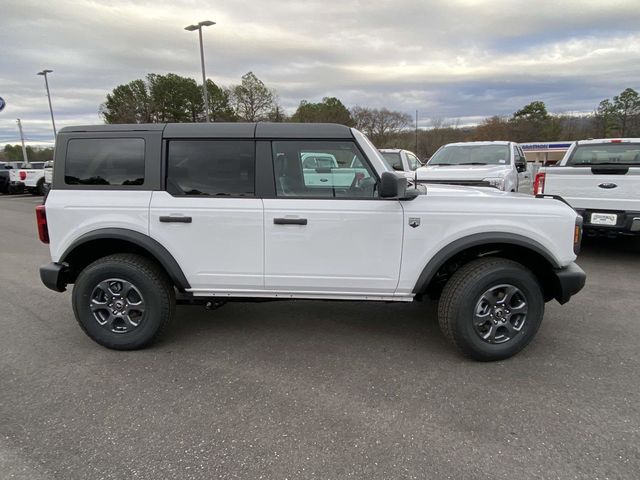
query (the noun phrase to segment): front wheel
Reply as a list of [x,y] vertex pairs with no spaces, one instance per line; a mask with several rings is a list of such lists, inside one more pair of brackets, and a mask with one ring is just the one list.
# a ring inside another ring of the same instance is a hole
[[87,335],[96,342],[108,348],[120,350],[130,350],[142,348],[152,343],[157,339],[174,316],[175,308],[175,292],[167,277],[157,264],[144,257],[131,254],[115,254],[97,260],[84,269],[77,278],[73,291],[72,302],[75,315],[78,322]]
[[542,321],[544,313],[544,298],[538,280],[532,272],[519,263],[504,258],[482,258],[466,264],[454,273],[443,290],[438,309],[440,327],[447,338],[465,355],[476,360],[485,361],[501,360],[513,356],[525,347],[534,337]]

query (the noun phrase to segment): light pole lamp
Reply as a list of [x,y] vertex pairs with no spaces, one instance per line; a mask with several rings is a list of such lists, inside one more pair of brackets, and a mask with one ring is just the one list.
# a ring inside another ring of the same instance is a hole
[[52,72],[53,71],[49,69],[45,69],[41,71],[36,74],[39,75],[44,76],[45,83],[48,100],[51,118],[54,134],[54,141],[57,134],[52,106],[50,92],[48,84],[47,74]]
[[203,44],[202,27],[207,26],[211,26],[216,23],[212,21],[206,20],[194,25],[190,25],[184,28],[188,31],[193,31],[198,30],[199,34],[199,41],[202,71],[203,87],[202,85],[204,102],[206,122],[210,122],[208,95],[206,83],[205,65],[204,56]]

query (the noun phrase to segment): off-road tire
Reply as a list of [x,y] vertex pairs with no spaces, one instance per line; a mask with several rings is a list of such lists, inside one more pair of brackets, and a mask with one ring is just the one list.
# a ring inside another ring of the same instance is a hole
[[[165,272],[154,262],[144,257],[133,254],[115,254],[101,258],[83,269],[76,280],[73,290],[72,299],[73,310],[77,321],[86,334],[97,343],[111,349],[122,350],[132,350],[144,348],[157,340],[164,331],[175,315],[175,291]],[[90,308],[91,294],[99,283],[112,278],[120,278],[134,285],[141,294],[144,300],[145,309],[138,326],[134,330],[124,333],[113,333],[99,324]]]
[[[514,261],[502,258],[490,257],[472,261],[464,265],[454,273],[445,286],[439,301],[438,310],[438,318],[441,330],[447,339],[465,356],[480,361],[490,361],[501,360],[511,357],[520,351],[532,340],[540,326],[544,313],[544,299],[538,279],[529,269]],[[474,317],[478,302],[487,290],[503,284],[514,285],[526,298],[528,310],[522,330],[514,337],[500,344],[489,343],[481,338],[474,326]]]

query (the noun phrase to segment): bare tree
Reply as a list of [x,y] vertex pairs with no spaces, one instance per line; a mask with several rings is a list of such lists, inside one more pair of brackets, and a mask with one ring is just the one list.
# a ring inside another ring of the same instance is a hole
[[356,127],[367,134],[376,146],[383,148],[392,137],[398,134],[405,129],[411,123],[412,119],[408,114],[397,111],[391,111],[385,108],[378,109],[356,106],[351,109],[351,115]]
[[237,116],[241,120],[250,122],[259,121],[268,118],[270,112],[274,111],[276,94],[275,92],[266,87],[264,83],[253,74],[253,72],[249,72],[242,76],[242,81],[240,85],[233,86],[230,90],[232,102]]

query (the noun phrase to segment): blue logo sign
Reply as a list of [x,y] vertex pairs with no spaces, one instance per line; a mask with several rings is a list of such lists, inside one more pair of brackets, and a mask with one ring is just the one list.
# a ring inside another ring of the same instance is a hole
[[0,112],[5,108],[6,104],[5,100],[1,97],[0,98]]

